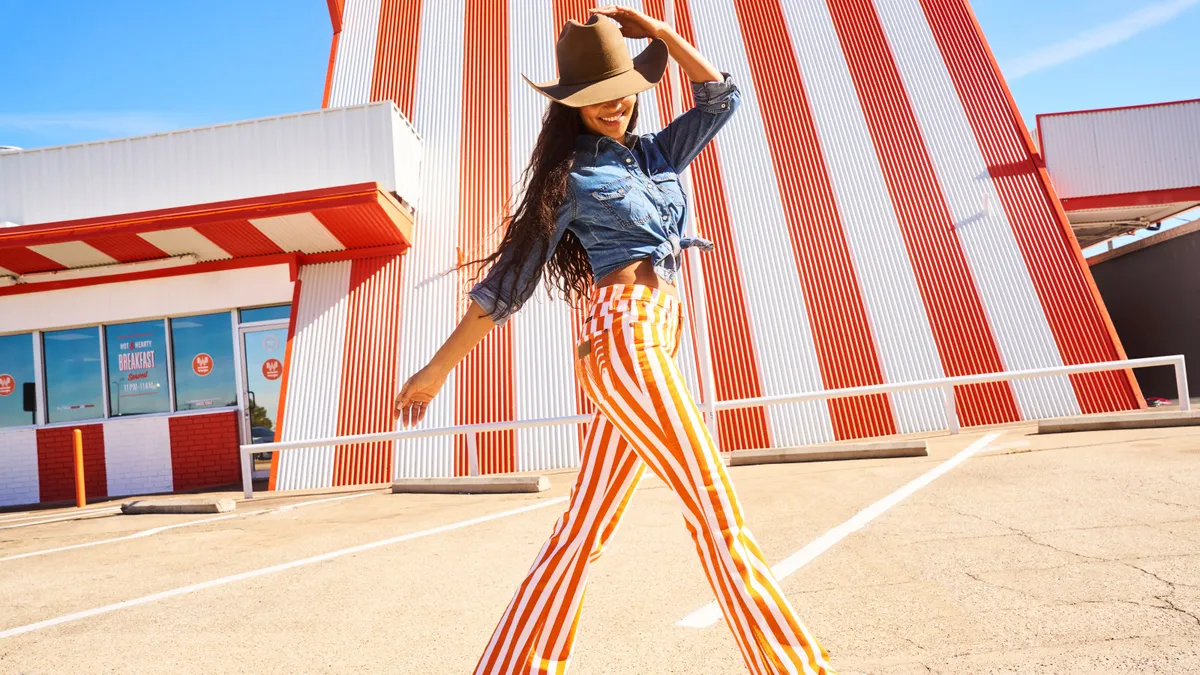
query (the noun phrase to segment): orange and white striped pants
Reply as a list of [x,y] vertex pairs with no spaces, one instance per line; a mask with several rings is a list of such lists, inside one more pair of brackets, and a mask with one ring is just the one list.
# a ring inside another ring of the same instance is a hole
[[566,509],[507,608],[477,666],[476,675],[566,673],[582,609],[589,568],[615,530],[646,465],[673,490],[682,502],[684,517],[713,590],[751,674],[833,674],[826,653],[796,617],[743,520],[741,509],[723,463],[673,360],[682,326],[679,304],[671,296],[643,286],[627,285],[598,288],[576,357],[576,378],[598,409],[589,427],[579,473]]

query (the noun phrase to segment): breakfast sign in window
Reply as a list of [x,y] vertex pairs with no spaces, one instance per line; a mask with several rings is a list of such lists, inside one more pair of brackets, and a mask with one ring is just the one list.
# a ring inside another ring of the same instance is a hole
[[170,410],[170,396],[168,387],[166,337],[161,320],[114,326],[108,329],[108,367],[112,414],[121,415],[154,412],[165,412]]

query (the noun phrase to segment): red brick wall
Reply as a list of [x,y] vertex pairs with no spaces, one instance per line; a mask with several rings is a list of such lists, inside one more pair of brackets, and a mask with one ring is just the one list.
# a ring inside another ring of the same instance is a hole
[[[56,427],[37,430],[37,444],[40,502],[75,501],[74,454],[73,427]],[[89,499],[107,497],[107,481],[103,426],[99,424],[87,424],[78,426],[82,431],[86,494]]]
[[169,423],[174,490],[182,491],[240,483],[241,477],[238,450],[237,411],[229,411],[207,415],[187,415],[171,417]]

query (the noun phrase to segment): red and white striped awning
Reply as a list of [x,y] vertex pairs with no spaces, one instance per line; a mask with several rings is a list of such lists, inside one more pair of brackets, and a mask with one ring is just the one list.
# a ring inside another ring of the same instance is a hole
[[24,276],[189,256],[201,263],[290,253],[319,254],[366,249],[401,253],[411,245],[413,212],[374,182],[360,184],[88,219],[0,228],[0,278],[8,277],[9,285],[22,283]]

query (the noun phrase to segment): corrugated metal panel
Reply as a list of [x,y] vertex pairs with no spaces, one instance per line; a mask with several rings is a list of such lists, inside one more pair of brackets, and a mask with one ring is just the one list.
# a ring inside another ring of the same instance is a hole
[[[549,296],[541,285],[519,315],[512,320],[517,420],[576,415],[572,314],[569,303]],[[536,81],[552,77],[555,41],[558,32],[552,2],[519,3],[510,1],[507,8],[510,31],[511,59],[508,78],[510,109],[510,139],[509,174],[515,180],[522,175],[530,158],[548,102],[522,79],[522,73]],[[516,441],[518,470],[536,470],[576,466],[579,462],[578,432],[573,426],[518,430]],[[515,193],[512,202],[517,204],[522,196]]]
[[184,255],[191,254],[196,255],[198,260],[203,261],[230,259],[232,256],[191,227],[142,233],[138,235],[169,255]]
[[[878,351],[885,382],[898,382],[933,379],[945,377],[926,308],[937,309],[936,302],[924,303],[886,179],[860,102],[860,94],[846,59],[874,61],[862,41],[840,39],[829,8],[825,3],[783,3],[783,7],[818,134]],[[892,394],[899,432],[906,433],[947,428],[939,391]],[[945,268],[928,272],[939,277],[925,286],[928,292],[945,282]],[[896,108],[899,91],[879,102]],[[901,190],[914,190],[912,184],[892,186]],[[856,8],[855,17],[865,17],[861,7]],[[885,161],[897,157],[880,152]],[[984,323],[984,338],[991,341]],[[833,7],[846,3],[830,2]]]
[[418,141],[407,125],[396,121],[399,116],[391,102],[303,113],[133,138],[32,150],[0,155],[0,221],[30,224],[130,213],[376,181],[410,203],[415,203],[417,182],[410,168],[398,171],[397,167],[419,160]]
[[[299,273],[301,287],[289,365],[288,382],[280,441],[332,437],[338,430],[339,400],[345,354],[351,261],[302,266]],[[334,447],[326,446],[280,452],[276,485],[279,490],[328,487],[333,484]]]
[[[1006,370],[1030,369],[1062,365],[1062,359],[996,189],[987,177],[989,172],[952,79],[918,0],[875,0],[875,5],[931,158]],[[1025,380],[1012,385],[1023,418],[1078,414],[1079,410],[1069,380],[1063,377],[1040,380]]]
[[131,262],[166,257],[166,253],[151,244],[145,239],[134,234],[126,233],[99,237],[90,239],[88,243],[119,262]]
[[343,13],[343,25],[339,38],[329,98],[329,107],[335,107],[364,104],[370,100],[377,40],[380,21],[381,0],[348,0]]
[[[1049,192],[1048,177],[1035,166],[1025,127],[968,7],[957,0],[920,0],[963,106],[987,172],[972,175],[990,175],[989,188],[997,195],[1021,256],[1013,264],[1028,274],[1057,348],[1053,356],[1046,355],[1037,366],[1084,363],[1123,359],[1115,331],[1102,306],[1064,213]],[[1071,376],[1069,380],[1078,401],[1063,397],[1069,404],[1035,411],[1025,410],[1027,415],[1048,415],[1078,409],[1090,413],[1129,409],[1143,404],[1130,372],[1112,372]],[[1024,328],[1020,322],[1009,319],[1007,325]],[[1027,388],[1023,383],[1013,385],[1019,393]]]
[[[425,365],[457,322],[458,278],[453,271],[459,213],[462,112],[460,92],[463,86],[463,44],[464,0],[442,0],[426,3],[422,10],[414,123],[425,142],[425,159],[421,166],[421,183],[429,188],[430,198],[425,200],[417,215],[413,246],[403,266],[404,294],[400,346],[400,378],[401,382]],[[453,476],[453,439],[445,437],[398,442],[394,452],[396,477]],[[438,397],[432,401],[422,426],[429,428],[453,425],[457,378],[450,376]]]
[[[758,84],[747,75],[751,72],[738,17],[732,0],[690,0],[699,50],[728,72],[738,73],[743,99],[742,109],[722,132],[720,160],[739,259],[753,261],[742,268],[751,330],[762,367],[761,377],[764,396],[823,389],[804,297],[791,247],[758,98]],[[835,439],[827,405],[818,402],[773,406],[766,411],[773,445],[782,446],[827,442]]]
[[1048,169],[1060,198],[1118,194],[1200,186],[1200,100],[1180,103],[1101,111],[1048,115],[1039,117],[1040,140]]
[[[697,220],[697,232],[715,243],[717,250],[700,254],[707,304],[710,347],[717,399],[726,400],[761,396],[760,366],[751,335],[740,261],[732,233],[723,177],[717,154],[724,141],[716,141],[699,155],[689,170],[692,188],[689,217]],[[765,410],[745,409],[718,413],[719,444],[723,451],[771,446]],[[695,323],[690,314],[678,360],[686,381],[696,400],[702,400],[695,350]],[[675,2],[676,23],[681,35],[690,42],[696,40],[688,2]],[[657,87],[660,110],[671,111],[672,88],[669,78]],[[679,110],[688,110],[693,104],[690,83],[682,82],[679,90],[682,100]],[[688,263],[683,281],[689,308],[695,306]],[[665,6],[661,0],[645,3],[655,17],[665,19]],[[677,77],[678,70],[671,69],[668,77]]]
[[[508,16],[501,3],[467,2],[464,26],[464,86],[462,105],[462,163],[460,167],[458,242],[465,261],[477,260],[493,252],[500,240],[500,228],[510,196],[509,155],[509,115],[496,112],[508,110],[509,66]],[[493,329],[463,360],[454,373],[457,381],[456,424],[471,424],[515,419],[515,388],[511,323]],[[515,433],[509,430],[478,435],[479,472],[484,473],[510,472],[516,468]],[[469,465],[465,438],[456,440],[455,473],[467,474]],[[466,307],[465,294],[474,283],[465,269],[460,275],[460,316]]]
[[370,95],[370,101],[393,100],[405,116],[411,119],[414,110],[415,82],[417,70],[418,43],[422,0],[383,0],[379,19]]
[[[393,401],[397,391],[397,341],[400,312],[402,256],[385,256],[356,259],[352,262],[349,279],[349,303],[337,431],[338,436],[384,432],[394,430]],[[392,476],[392,442],[381,442],[354,446],[338,446],[335,458],[333,485],[389,482]]]
[[30,249],[66,267],[71,268],[112,264],[117,262],[114,258],[86,243],[77,241],[29,246]]

